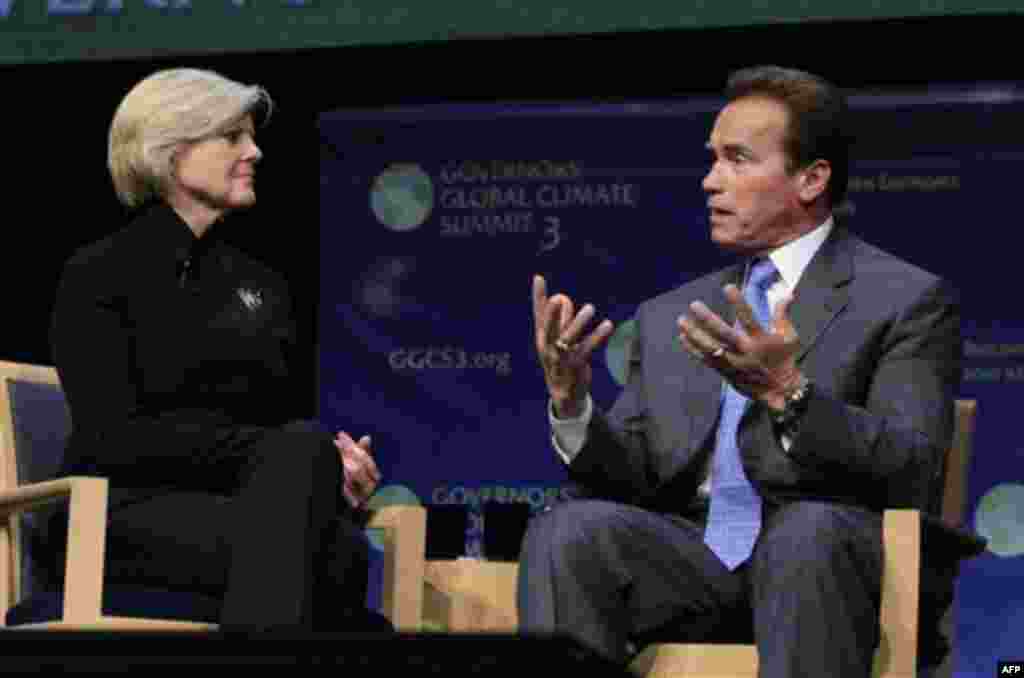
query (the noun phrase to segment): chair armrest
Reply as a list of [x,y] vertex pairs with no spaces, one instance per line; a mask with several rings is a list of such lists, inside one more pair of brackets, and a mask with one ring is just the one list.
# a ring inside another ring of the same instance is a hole
[[422,623],[426,528],[426,509],[420,506],[402,505],[383,507],[372,512],[367,528],[383,530],[384,557],[383,612],[399,631],[419,632]]
[[60,502],[69,498],[76,487],[83,481],[89,482],[96,480],[106,483],[106,479],[99,479],[76,477],[68,477],[60,479],[31,484],[21,485],[13,489],[4,490],[0,491],[0,516],[7,517],[31,510],[48,504]]
[[[101,606],[106,528],[108,481],[102,478],[68,477],[62,479],[27,485],[0,492],[0,514],[6,522],[11,516],[48,504],[66,500],[70,503],[65,580],[63,621],[72,623],[94,621],[101,616]],[[2,577],[4,585],[15,580],[16,572]],[[11,558],[4,558],[3,563],[11,562]],[[9,542],[2,546],[13,547]]]
[[890,509],[883,512],[883,567],[880,618],[880,661],[876,661],[876,675],[911,677],[916,676],[921,555],[922,513],[913,509]]

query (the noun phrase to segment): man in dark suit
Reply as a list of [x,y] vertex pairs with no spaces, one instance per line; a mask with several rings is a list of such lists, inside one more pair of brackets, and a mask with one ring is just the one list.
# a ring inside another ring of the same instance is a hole
[[740,257],[735,265],[647,301],[639,307],[626,387],[610,412],[601,412],[589,398],[589,356],[613,331],[607,319],[589,330],[595,311],[589,303],[578,310],[566,295],[547,296],[544,278],[534,279],[535,339],[549,392],[553,445],[586,497],[562,503],[533,520],[524,541],[519,590],[520,619],[524,631],[568,632],[607,656],[625,662],[643,641],[670,627],[678,640],[735,640],[746,631],[758,646],[761,676],[776,678],[802,676],[869,677],[877,641],[882,562],[881,513],[886,507],[912,507],[936,514],[943,481],[942,461],[952,439],[955,391],[962,375],[959,298],[941,279],[858,240],[832,218],[846,191],[848,155],[845,99],[830,84],[811,74],[769,66],[734,73],[707,144],[713,163],[702,185],[708,196],[712,240]]

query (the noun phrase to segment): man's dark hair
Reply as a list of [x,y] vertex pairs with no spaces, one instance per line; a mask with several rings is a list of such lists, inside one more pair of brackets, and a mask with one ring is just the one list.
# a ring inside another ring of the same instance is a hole
[[784,105],[790,114],[784,141],[784,147],[789,159],[787,171],[793,172],[819,159],[829,161],[832,171],[826,194],[831,207],[838,207],[846,197],[849,173],[850,138],[846,129],[848,112],[845,97],[841,91],[823,78],[803,71],[775,66],[757,66],[737,71],[730,76],[724,93],[730,102],[743,97],[763,97],[775,100]]

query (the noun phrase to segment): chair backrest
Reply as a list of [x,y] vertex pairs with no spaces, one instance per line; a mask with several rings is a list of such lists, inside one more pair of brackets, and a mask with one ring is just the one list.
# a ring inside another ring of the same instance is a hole
[[[66,440],[71,428],[70,412],[54,367],[0,361],[0,490],[13,489],[19,485],[51,479],[55,476],[63,460]],[[0,525],[0,609],[5,609],[44,586],[47,570],[41,566],[38,549],[45,538],[46,520],[51,511],[42,510],[22,514],[19,519],[11,518]]]
[[947,454],[945,469],[945,479],[941,510],[941,518],[944,523],[952,527],[961,527],[964,522],[967,488],[967,474],[973,453],[973,437],[977,408],[977,400],[957,400],[954,438],[953,443]]

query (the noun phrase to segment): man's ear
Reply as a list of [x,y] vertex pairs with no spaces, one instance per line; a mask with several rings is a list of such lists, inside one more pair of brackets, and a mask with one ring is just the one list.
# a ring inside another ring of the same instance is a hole
[[805,203],[813,202],[826,191],[831,177],[831,167],[830,162],[818,159],[800,171],[798,190],[801,201]]

